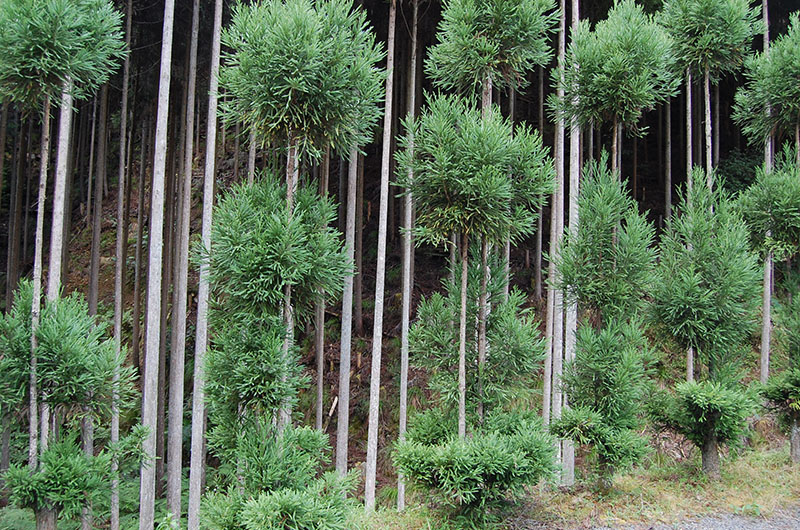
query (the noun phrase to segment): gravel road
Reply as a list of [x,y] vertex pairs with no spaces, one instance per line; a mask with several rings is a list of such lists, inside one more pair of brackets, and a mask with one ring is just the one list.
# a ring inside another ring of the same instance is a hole
[[734,514],[726,514],[689,519],[671,524],[645,524],[618,526],[613,527],[605,526],[568,526],[537,522],[532,520],[517,520],[512,527],[515,530],[800,530],[800,506],[791,509],[777,510],[769,517],[756,517]]

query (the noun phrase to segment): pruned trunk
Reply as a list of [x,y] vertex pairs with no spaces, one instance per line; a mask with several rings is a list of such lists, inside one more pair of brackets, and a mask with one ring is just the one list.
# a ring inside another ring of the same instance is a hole
[[358,336],[364,336],[363,321],[363,248],[364,212],[364,155],[359,153],[358,157],[357,172],[356,224],[355,243],[355,265],[353,315],[355,334]]
[[483,424],[484,414],[483,371],[486,362],[487,350],[487,341],[486,328],[488,312],[487,309],[487,294],[489,272],[488,269],[488,261],[489,245],[485,237],[481,241],[481,281],[478,304],[478,337],[477,352],[478,356],[477,377],[477,386],[478,396],[477,411],[479,422]]
[[252,125],[249,132],[248,153],[248,184],[251,185],[254,183],[255,173],[256,144],[255,130]]
[[687,191],[691,191],[692,187],[692,168],[693,166],[692,153],[692,79],[691,70],[687,67],[686,74],[685,88],[686,90],[686,143],[686,181]]
[[149,242],[149,255],[147,301],[147,319],[145,349],[145,369],[142,400],[143,404],[142,425],[149,430],[142,443],[143,462],[141,467],[139,521],[140,530],[153,530],[155,515],[155,496],[156,478],[154,460],[156,455],[157,399],[158,389],[161,327],[161,292],[164,216],[164,202],[170,83],[171,75],[174,0],[165,0],[157,110]]
[[671,217],[672,211],[672,141],[671,137],[672,133],[671,118],[671,102],[669,99],[666,103],[665,116],[666,119],[665,128],[666,126],[665,137],[665,217],[668,221]]
[[391,156],[393,91],[395,30],[397,5],[396,0],[391,0],[388,25],[387,60],[387,71],[381,165],[380,197],[378,227],[375,296],[373,326],[368,427],[367,452],[365,468],[365,507],[367,511],[374,510],[375,505],[380,397],[381,365],[382,352],[384,295],[385,279],[389,191]]
[[92,186],[95,167],[94,163],[95,157],[95,148],[97,116],[97,96],[94,96],[92,104],[91,127],[89,150],[89,169],[86,182],[87,182],[86,211],[85,223],[87,227],[90,225],[92,217]]
[[618,127],[618,119],[615,115],[613,122],[612,129],[613,138],[612,139],[612,151],[611,155],[612,161],[612,173],[617,175],[621,180],[621,174],[618,161],[619,140]]
[[705,162],[707,186],[710,191],[713,186],[712,164],[713,160],[712,139],[712,116],[711,103],[710,80],[710,74],[708,65],[706,65],[704,73],[705,119]]
[[64,220],[67,207],[67,175],[69,155],[70,138],[72,126],[72,79],[66,79],[63,84],[61,98],[61,102],[54,188],[48,273],[47,300],[55,300],[59,295],[61,287],[62,257],[62,247],[65,236],[64,229]]
[[795,417],[792,422],[790,434],[790,456],[792,463],[796,464],[800,463],[800,421]]
[[[350,376],[353,318],[354,273],[344,277],[340,342],[339,383],[336,447],[336,471],[341,476],[346,476],[348,465],[349,418]],[[355,250],[356,215],[357,201],[358,150],[355,146],[350,149],[350,155],[347,185],[345,236],[345,250],[348,263],[353,263]]]
[[460,439],[464,439],[466,435],[466,339],[467,317],[468,262],[469,258],[468,251],[469,244],[468,233],[462,234],[461,248],[460,307],[459,334],[458,397],[459,395],[458,408],[458,435]]
[[[317,380],[317,394],[315,416],[315,428],[322,431],[324,410],[323,411],[324,389],[324,359],[325,331],[324,327],[325,321],[325,293],[320,293],[315,305],[315,345]],[[330,166],[330,147],[329,145],[324,149],[323,158],[320,170],[320,180],[319,184],[320,196],[327,197],[328,193]]]
[[768,252],[765,258],[764,265],[762,292],[762,329],[760,353],[760,382],[765,385],[769,376],[770,354],[771,330],[771,286],[772,280],[773,258],[772,252]]
[[[407,428],[408,372],[409,368],[409,331],[414,279],[413,274],[413,237],[411,231],[413,227],[413,195],[409,192],[404,197],[404,208],[402,252],[402,296],[401,319],[401,360],[400,373],[398,439],[403,442]],[[408,119],[413,121],[416,112],[417,56],[418,16],[418,0],[412,0],[412,11],[411,43],[407,103],[407,111]],[[398,473],[397,498],[397,510],[402,511],[405,507],[405,481],[402,473]],[[407,148],[410,156],[413,157],[414,149],[414,141],[413,132],[410,128]],[[413,169],[408,168],[408,178],[411,183],[414,177]]]
[[[187,529],[192,530],[200,529],[199,514],[203,485],[205,454],[205,421],[206,415],[204,399],[204,361],[208,339],[209,264],[207,259],[202,259],[200,263],[197,316],[193,391],[188,511]],[[215,0],[212,46],[211,53],[205,161],[201,237],[203,247],[210,250],[214,191],[218,77],[220,58],[220,43],[222,16],[222,0]]]
[[145,191],[146,162],[148,151],[148,133],[149,129],[147,120],[142,120],[141,154],[139,170],[137,196],[137,230],[134,260],[134,287],[132,315],[132,326],[131,349],[133,360],[133,364],[138,376],[141,369],[140,354],[140,344],[141,326],[140,321],[141,303],[142,264],[144,250],[143,239],[144,225]]
[[718,131],[713,137],[713,166],[717,167],[719,163],[720,153],[720,132],[719,134],[720,126],[720,91],[719,84],[714,86],[714,93],[713,122],[716,126]]
[[103,185],[106,177],[107,165],[106,149],[107,143],[108,84],[104,84],[101,90],[101,97],[99,117],[97,159],[97,172],[94,185],[94,197],[92,223],[92,238],[90,264],[88,305],[89,315],[97,315],[99,292],[99,285],[102,219]]
[[12,195],[11,210],[9,217],[11,226],[8,232],[7,274],[5,298],[5,306],[8,310],[12,306],[13,297],[19,278],[20,254],[22,226],[23,194],[24,190],[27,186],[27,163],[31,131],[31,118],[28,118],[19,133],[15,151],[16,157]]
[[46,204],[47,175],[50,146],[50,114],[51,106],[49,96],[45,99],[42,117],[42,126],[38,199],[34,256],[31,317],[31,353],[29,383],[29,456],[28,465],[31,470],[37,470],[39,451],[38,444],[39,440],[38,423],[39,419],[38,408],[37,375],[36,371],[37,363],[36,353],[37,343],[36,333],[39,323],[41,308],[42,276],[42,254],[44,234],[44,216]]
[[686,376],[688,382],[694,381],[694,358],[695,354],[693,346],[688,346],[686,354]]
[[720,468],[718,444],[717,438],[715,434],[706,434],[701,450],[702,462],[702,467],[703,473],[711,479],[716,480],[720,478]]

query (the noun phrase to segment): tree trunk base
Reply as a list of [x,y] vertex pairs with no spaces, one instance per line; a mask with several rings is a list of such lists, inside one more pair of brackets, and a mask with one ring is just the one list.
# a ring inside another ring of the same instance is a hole
[[796,464],[800,463],[800,423],[798,420],[794,420],[792,423],[790,439],[790,455],[792,463]]
[[50,508],[37,511],[35,515],[36,517],[36,530],[55,530],[56,528],[57,515],[55,509]]
[[719,454],[717,440],[715,436],[710,436],[705,441],[702,448],[702,469],[704,474],[710,478],[715,480],[720,478],[720,471]]

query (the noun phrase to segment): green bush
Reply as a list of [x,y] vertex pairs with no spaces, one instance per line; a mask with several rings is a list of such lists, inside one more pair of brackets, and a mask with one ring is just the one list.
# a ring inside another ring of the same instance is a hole
[[436,429],[439,412],[423,413],[423,418],[431,414],[433,421],[417,419],[409,431],[405,440],[397,445],[393,457],[396,468],[416,484],[434,495],[438,502],[448,507],[455,521],[469,527],[480,527],[491,519],[494,510],[503,505],[507,498],[520,494],[525,486],[534,484],[543,478],[550,478],[555,471],[554,461],[555,443],[543,430],[540,418],[534,412],[496,412],[488,415],[483,426],[466,439],[458,439],[454,424],[447,429]]

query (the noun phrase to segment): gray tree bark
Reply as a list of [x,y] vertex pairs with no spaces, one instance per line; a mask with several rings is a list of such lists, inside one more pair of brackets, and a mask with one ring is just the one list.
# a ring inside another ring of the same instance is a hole
[[174,9],[174,0],[166,0],[162,33],[162,43],[154,158],[150,228],[149,235],[149,252],[146,337],[145,344],[145,364],[142,423],[149,431],[142,444],[142,449],[146,460],[142,463],[140,479],[140,499],[139,524],[140,530],[153,530],[154,523],[156,431],[157,424],[156,409],[158,388],[161,324],[160,313],[162,301],[161,294],[164,212],[164,197],[167,142],[167,122],[169,110],[169,91],[170,87]]
[[68,177],[67,172],[70,153],[70,135],[72,128],[72,81],[68,79],[64,81],[62,89],[55,177],[54,188],[48,273],[47,300],[54,300],[58,298],[61,287],[61,268],[62,248],[64,237],[64,219],[67,202],[66,190]]
[[92,235],[90,266],[90,280],[88,300],[89,314],[96,315],[98,307],[101,241],[102,219],[103,185],[106,178],[107,164],[106,150],[107,140],[108,87],[106,83],[101,89],[101,100],[100,105],[97,154],[97,172],[94,185],[94,193]]
[[[204,450],[205,427],[204,378],[204,361],[208,340],[209,262],[203,258],[200,264],[195,352],[194,375],[192,406],[192,417],[188,512],[187,530],[198,530],[205,457]],[[218,81],[220,57],[220,41],[222,17],[222,0],[215,0],[209,88],[203,200],[201,237],[204,248],[210,249],[214,190]]]
[[365,469],[365,507],[368,512],[374,510],[375,502],[378,440],[378,425],[380,402],[380,387],[383,328],[384,287],[385,279],[388,203],[391,156],[391,133],[393,94],[394,54],[397,1],[392,0],[390,6],[388,28],[387,59],[387,73],[382,150],[380,196],[375,296],[372,342],[372,350],[368,428],[367,453]]
[[141,153],[139,169],[137,196],[137,230],[134,260],[134,287],[132,315],[132,330],[131,349],[133,360],[133,364],[137,372],[141,369],[140,356],[140,341],[141,327],[140,323],[143,244],[145,197],[146,162],[148,153],[149,137],[149,132],[148,120],[142,120],[141,145]]
[[[408,384],[409,354],[409,337],[410,319],[414,280],[412,271],[413,257],[412,249],[413,245],[413,237],[411,233],[413,226],[413,195],[409,192],[404,197],[402,255],[402,297],[401,320],[401,356],[399,402],[399,418],[398,437],[400,441],[404,440],[407,427],[407,406]],[[418,0],[412,0],[411,42],[409,74],[407,93],[407,112],[409,120],[414,120],[416,108],[416,86],[418,23]],[[405,481],[402,473],[398,473],[397,500],[397,510],[402,511],[405,507]],[[413,158],[414,144],[413,130],[409,130],[408,151]],[[409,181],[413,180],[413,170],[409,167],[408,174]]]
[[[324,327],[325,321],[325,302],[324,293],[321,293],[315,305],[315,345],[317,388],[317,392],[315,412],[315,428],[322,431],[324,411],[323,409],[324,393],[324,359],[325,331]],[[330,146],[328,145],[324,150],[322,162],[320,170],[319,192],[321,197],[327,197],[328,193],[330,166]]]
[[[345,276],[343,291],[340,343],[339,384],[339,395],[337,419],[336,454],[336,471],[342,476],[346,475],[348,464],[350,373],[351,361],[353,316],[353,305],[354,275]],[[355,237],[358,160],[357,146],[350,149],[347,188],[347,202],[345,233],[345,247],[348,263],[353,263],[355,250]]]
[[668,221],[671,217],[672,211],[672,146],[671,103],[669,99],[666,103],[665,114],[665,175],[665,217]]

